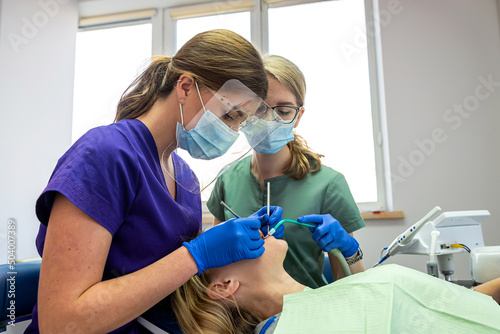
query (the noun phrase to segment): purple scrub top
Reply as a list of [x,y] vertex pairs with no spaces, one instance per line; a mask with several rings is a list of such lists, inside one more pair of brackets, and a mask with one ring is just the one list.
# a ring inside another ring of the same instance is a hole
[[[107,126],[92,129],[79,139],[59,160],[46,188],[36,202],[36,214],[41,223],[36,243],[39,254],[42,255],[48,221],[56,192],[63,194],[74,204],[99,223],[111,233],[113,237],[102,280],[109,279],[136,271],[158,260],[181,246],[183,241],[183,237],[195,235],[201,231],[201,199],[199,194],[193,194],[177,185],[175,201],[171,196],[167,188],[154,139],[149,130],[141,121],[133,119],[120,121]],[[197,182],[196,177],[187,164],[173,152],[172,157],[176,174],[189,179],[180,182]],[[144,329],[134,321],[112,333],[141,333]],[[37,310],[35,305],[33,316],[33,321],[26,333],[38,333]]]

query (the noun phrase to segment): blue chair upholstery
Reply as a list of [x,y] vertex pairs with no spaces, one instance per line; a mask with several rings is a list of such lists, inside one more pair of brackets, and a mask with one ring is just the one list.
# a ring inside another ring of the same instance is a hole
[[4,324],[11,320],[9,307],[11,307],[11,301],[15,301],[15,317],[16,321],[21,318],[27,315],[31,315],[34,306],[37,300],[38,285],[41,261],[24,262],[15,263],[15,268],[10,268],[8,264],[0,265],[0,323]]

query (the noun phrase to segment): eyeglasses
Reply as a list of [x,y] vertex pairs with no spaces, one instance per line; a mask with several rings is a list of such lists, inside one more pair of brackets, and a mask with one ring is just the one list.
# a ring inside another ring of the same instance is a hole
[[279,122],[285,124],[289,123],[293,120],[284,119],[272,108],[263,101],[261,101],[257,106],[253,103],[249,103],[249,105],[245,105],[244,107],[240,105],[231,105],[231,109],[226,112],[221,118],[229,127],[236,131],[240,130],[244,127],[250,122],[252,122],[258,119],[268,122],[273,122],[271,121]]
[[235,131],[239,131],[246,125],[253,120],[260,119],[268,122],[275,121],[284,124],[289,124],[294,121],[299,111],[302,107],[286,106],[279,106],[271,107],[262,100],[259,102],[251,99],[245,103],[235,104],[216,92],[212,91],[212,93],[218,100],[226,111],[220,117],[223,122]]
[[252,119],[260,119],[268,122],[273,121],[279,122],[283,124],[291,124],[295,119],[299,111],[302,107],[286,106],[279,106],[271,107],[262,101],[262,102],[255,112],[253,116],[250,116],[250,113],[243,108],[235,106],[228,112],[224,116],[224,120],[227,124],[229,119],[238,124],[235,126],[228,125],[234,130],[239,131]]
[[297,116],[297,115],[299,111],[302,107],[289,106],[274,106],[276,107],[271,107],[271,108],[281,119],[284,124],[289,124],[293,122]]

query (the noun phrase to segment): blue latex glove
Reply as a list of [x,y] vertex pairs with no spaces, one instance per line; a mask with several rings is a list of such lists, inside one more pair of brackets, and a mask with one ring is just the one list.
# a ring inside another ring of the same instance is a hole
[[350,235],[347,232],[338,221],[329,214],[323,215],[310,215],[299,217],[296,221],[303,223],[314,223],[319,224],[315,227],[310,227],[311,232],[313,232],[312,236],[313,240],[317,242],[319,246],[323,251],[328,252],[333,249],[338,248],[345,258],[351,257],[358,251],[359,243]]
[[260,217],[253,217],[232,219],[212,227],[189,242],[184,242],[183,244],[193,256],[198,268],[198,275],[207,269],[224,266],[238,261],[260,257],[264,252],[264,240],[260,238],[260,234],[259,230],[266,218],[262,216]]
[[[268,223],[271,229],[275,227],[277,223],[278,223],[282,220],[282,216],[283,210],[280,206],[270,206],[270,217],[267,216],[267,206],[264,206],[258,211],[249,217],[255,217],[264,216],[265,222],[261,225],[261,230],[265,236],[268,232]],[[281,224],[273,235],[273,237],[278,238],[282,238],[284,235],[284,224]]]

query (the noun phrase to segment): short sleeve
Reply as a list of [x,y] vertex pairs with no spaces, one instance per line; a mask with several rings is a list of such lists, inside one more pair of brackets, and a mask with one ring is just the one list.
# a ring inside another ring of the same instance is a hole
[[214,216],[217,219],[221,221],[225,221],[224,209],[220,203],[222,201],[224,201],[224,188],[223,175],[216,180],[215,185],[207,202],[207,206],[209,210]]
[[112,127],[101,127],[89,131],[68,150],[59,161],[46,187],[36,203],[36,213],[41,223],[47,226],[55,195],[58,192],[68,198],[71,202],[114,234],[124,220],[135,198],[138,176],[138,160],[137,155],[124,135]]
[[343,174],[337,173],[330,181],[326,191],[322,207],[322,213],[329,213],[340,222],[347,232],[351,233],[365,226],[365,222],[361,216],[358,208],[352,195],[347,182]]

